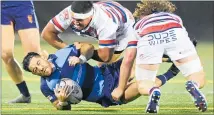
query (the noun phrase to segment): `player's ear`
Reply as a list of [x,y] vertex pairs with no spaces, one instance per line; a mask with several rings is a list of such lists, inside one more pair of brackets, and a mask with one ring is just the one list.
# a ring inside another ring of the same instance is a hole
[[43,50],[39,52],[40,56],[44,59],[47,60],[49,55],[49,53],[45,50]]

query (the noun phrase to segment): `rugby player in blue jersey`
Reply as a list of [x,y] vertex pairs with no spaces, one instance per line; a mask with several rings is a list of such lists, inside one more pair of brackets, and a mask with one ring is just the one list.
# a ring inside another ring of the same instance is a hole
[[[82,90],[83,94],[83,100],[91,102],[97,103],[104,107],[108,107],[114,105],[119,105],[124,104],[133,100],[140,96],[140,94],[138,91],[136,83],[133,79],[127,84],[125,92],[120,101],[116,101],[112,98],[111,93],[118,85],[120,71],[120,67],[123,59],[121,59],[111,64],[105,64],[100,67],[96,66],[92,66],[87,63],[82,63],[82,61],[78,64],[74,64],[69,58],[74,56],[78,57],[83,54],[87,59],[87,60],[91,58],[93,54],[94,50],[93,45],[82,43],[77,43],[77,42],[72,45],[70,45],[57,51],[55,54],[51,54],[46,58],[42,56],[37,53],[31,52],[24,58],[23,63],[23,67],[25,70],[37,75],[41,76],[41,90],[44,96],[48,98],[58,110],[71,110],[71,103],[66,102],[67,93],[62,95],[54,93],[54,89],[57,83],[59,83],[60,79],[65,78],[69,78],[78,83]],[[157,86],[161,86],[168,80],[177,75],[179,71],[173,64],[170,69],[164,74],[157,77],[156,82]]]
[[24,54],[26,54],[29,52],[39,52],[40,50],[40,38],[37,20],[36,17],[33,2],[31,1],[2,1],[1,4],[1,20],[2,44],[1,42],[2,48],[2,53],[1,57],[5,64],[5,67],[9,75],[18,88],[21,94],[21,95],[16,98],[13,100],[9,101],[9,103],[30,103],[31,101],[31,97],[26,84],[24,80],[23,79],[23,74],[21,70],[21,68],[18,63],[14,57],[14,46],[15,34],[13,33],[17,32],[21,41],[23,49],[24,49]]

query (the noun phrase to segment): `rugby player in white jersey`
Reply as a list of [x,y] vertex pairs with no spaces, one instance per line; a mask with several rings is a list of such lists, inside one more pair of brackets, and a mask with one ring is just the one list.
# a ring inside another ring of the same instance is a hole
[[[112,92],[112,96],[115,100],[119,100],[119,98],[123,95],[128,78],[130,75],[132,66],[136,55],[136,51],[137,39],[138,35],[133,28],[135,21],[130,11],[118,3],[117,2],[109,1],[93,3],[90,1],[74,1],[72,4],[63,10],[53,18],[51,19],[42,32],[42,37],[50,44],[54,47],[58,49],[64,48],[67,44],[62,41],[58,36],[58,34],[63,32],[69,27],[78,35],[90,38],[97,40],[99,44],[99,48],[94,53],[92,59],[102,62],[115,62],[118,56],[113,55],[115,54],[121,54],[126,48],[123,61],[121,65],[121,70],[119,84],[117,88]],[[88,60],[82,55],[80,55],[81,62],[83,63]],[[76,64],[75,59],[70,58],[73,64]]]
[[171,2],[165,0],[159,1],[154,1],[144,0],[136,6],[139,6],[135,11],[134,16],[138,17],[139,21],[135,24],[135,28],[140,38],[138,41],[137,50],[135,73],[139,91],[143,95],[148,94],[150,95],[149,102],[146,109],[146,112],[152,112],[157,113],[158,109],[158,102],[160,98],[160,92],[159,88],[155,87],[154,83],[155,79],[160,63],[162,63],[162,58],[163,54],[168,55],[174,63],[179,69],[187,80],[186,85],[187,92],[188,91],[194,99],[195,105],[199,110],[203,112],[207,110],[207,105],[205,97],[198,89],[203,87],[205,83],[205,76],[201,62],[196,50],[191,42],[187,32],[182,22],[181,18],[173,13],[176,8]]

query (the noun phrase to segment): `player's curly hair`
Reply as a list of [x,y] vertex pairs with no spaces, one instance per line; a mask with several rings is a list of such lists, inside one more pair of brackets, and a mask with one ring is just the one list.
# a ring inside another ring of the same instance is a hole
[[167,12],[172,13],[176,10],[176,6],[174,4],[167,0],[141,0],[141,3],[138,3],[137,6],[133,15],[135,16],[133,17],[139,18],[140,16],[144,16],[149,15],[156,12]]
[[29,52],[24,58],[22,63],[23,65],[23,69],[29,72],[31,72],[29,68],[29,64],[31,59],[36,56],[40,56],[38,53],[34,52]]

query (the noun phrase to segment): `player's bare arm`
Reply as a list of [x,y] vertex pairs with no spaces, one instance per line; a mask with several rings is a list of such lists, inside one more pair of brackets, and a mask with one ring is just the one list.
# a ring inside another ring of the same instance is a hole
[[94,50],[94,46],[90,44],[86,43],[74,42],[74,46],[75,45],[77,49],[80,49],[80,54],[82,54],[78,57],[74,56],[72,56],[69,58],[69,62],[70,66],[71,66],[75,65],[79,63],[84,63],[88,61],[86,60],[88,60],[93,56]]
[[120,73],[119,83],[117,88],[115,88],[111,95],[112,95],[113,99],[119,101],[117,100],[121,100],[120,99],[123,94],[125,90],[128,79],[131,73],[131,70],[130,69],[132,68],[136,54],[137,50],[136,52],[136,48],[127,48],[125,52],[125,54],[124,58],[120,67],[121,72]]
[[58,49],[64,48],[64,47],[68,45],[62,41],[58,36],[59,33],[55,28],[53,24],[49,22],[45,27],[42,32],[41,35],[43,39],[49,43],[49,44]]
[[104,62],[109,62],[110,61],[112,57],[114,52],[114,48],[101,48],[96,50],[95,49],[92,59],[93,59],[97,61]]

